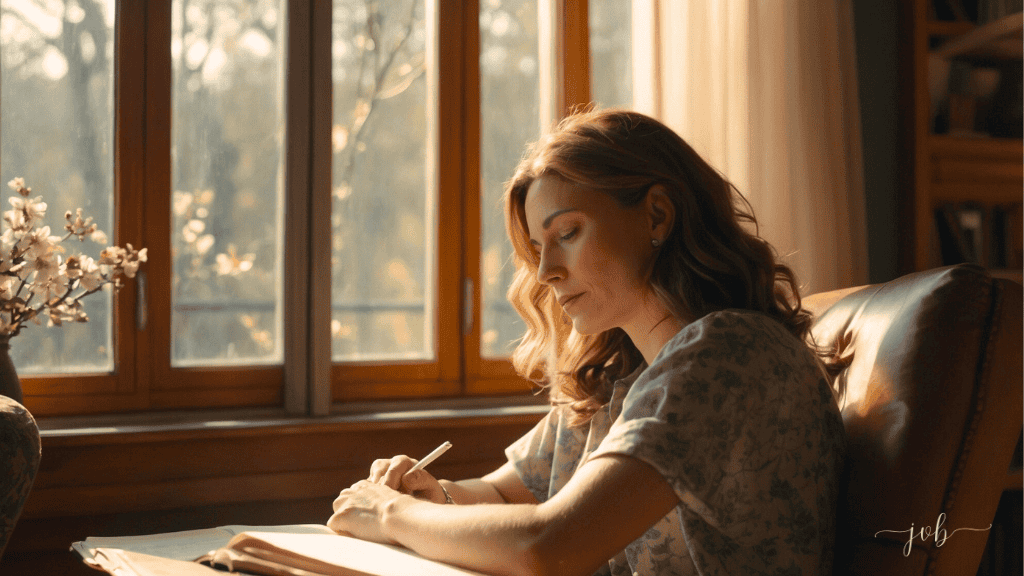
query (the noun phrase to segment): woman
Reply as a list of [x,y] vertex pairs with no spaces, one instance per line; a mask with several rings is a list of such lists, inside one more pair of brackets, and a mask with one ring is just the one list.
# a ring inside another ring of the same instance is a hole
[[673,132],[655,120],[631,111],[594,111],[571,116],[529,150],[506,189],[506,220],[518,270],[508,295],[528,326],[512,360],[518,371],[549,388],[553,408],[544,421],[505,451],[510,462],[481,479],[440,483],[423,470],[406,474],[416,461],[403,456],[374,462],[369,478],[340,493],[328,526],[366,539],[399,543],[425,556],[495,574],[831,574],[837,490],[845,451],[845,435],[836,399],[808,337],[811,315],[802,309],[794,275],[756,233],[756,223],[743,197]]

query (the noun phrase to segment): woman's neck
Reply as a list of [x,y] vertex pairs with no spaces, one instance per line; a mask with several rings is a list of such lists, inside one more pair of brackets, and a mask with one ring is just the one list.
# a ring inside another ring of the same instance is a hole
[[654,359],[669,340],[693,320],[689,318],[680,318],[673,315],[661,305],[647,307],[648,308],[637,316],[631,324],[622,327],[636,347],[640,351],[648,365],[652,364]]

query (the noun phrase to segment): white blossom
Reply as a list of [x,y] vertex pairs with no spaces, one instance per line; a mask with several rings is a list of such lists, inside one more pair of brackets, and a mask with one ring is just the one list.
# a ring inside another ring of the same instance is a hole
[[12,209],[4,212],[5,229],[0,236],[0,335],[17,335],[27,321],[41,325],[44,314],[48,319],[48,324],[60,326],[65,322],[88,322],[81,299],[91,293],[103,289],[117,290],[123,285],[122,277],[133,278],[147,258],[147,249],[136,250],[129,243],[125,248],[110,246],[102,250],[98,261],[89,256],[76,253],[62,259],[64,239],[75,237],[106,245],[107,237],[89,217],[84,216],[81,208],[65,212],[65,237],[51,235],[49,226],[35,227],[45,215],[47,207],[41,196],[30,200],[31,188],[26,187],[23,179],[18,177],[7,184],[22,197],[14,196],[9,199]]
[[21,212],[24,223],[30,226],[44,217],[48,205],[43,201],[41,196],[34,199],[20,198],[15,196],[8,199],[14,209],[13,211]]

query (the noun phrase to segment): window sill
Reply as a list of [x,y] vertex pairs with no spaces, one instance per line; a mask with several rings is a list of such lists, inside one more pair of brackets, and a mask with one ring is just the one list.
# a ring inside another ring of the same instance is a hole
[[307,433],[312,430],[375,429],[410,428],[443,422],[467,425],[484,421],[504,421],[535,420],[550,409],[545,396],[516,396],[507,397],[468,398],[378,402],[345,403],[334,405],[331,415],[322,417],[292,415],[279,408],[262,408],[150,412],[64,417],[42,417],[37,419],[40,435],[47,444],[82,445],[98,443],[105,444],[163,439],[227,436],[263,435],[271,431],[276,434]]

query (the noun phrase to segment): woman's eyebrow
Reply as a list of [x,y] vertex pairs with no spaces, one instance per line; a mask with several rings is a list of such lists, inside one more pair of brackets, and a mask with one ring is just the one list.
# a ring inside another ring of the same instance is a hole
[[572,208],[568,208],[564,209],[558,210],[552,213],[546,218],[542,224],[543,229],[546,230],[550,227],[552,221],[558,216],[564,213],[569,212],[573,212],[578,211],[578,209]]

